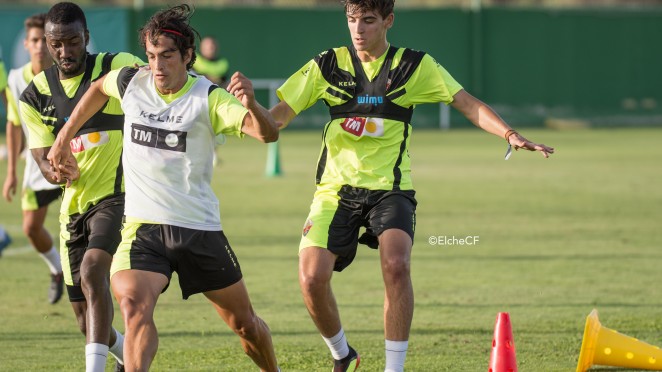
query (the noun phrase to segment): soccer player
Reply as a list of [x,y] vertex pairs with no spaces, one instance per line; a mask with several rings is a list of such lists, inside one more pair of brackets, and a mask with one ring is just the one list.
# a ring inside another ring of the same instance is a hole
[[119,99],[125,114],[123,167],[125,171],[126,193],[125,221],[122,232],[122,241],[114,257],[111,269],[111,283],[125,322],[125,363],[128,370],[148,370],[155,356],[158,345],[158,336],[153,315],[159,295],[168,288],[173,271],[177,271],[183,299],[201,292],[212,304],[220,316],[239,337],[245,352],[262,371],[277,371],[277,366],[269,329],[253,310],[237,259],[222,230],[218,201],[211,187],[212,156],[216,135],[249,135],[263,142],[272,142],[278,139],[278,127],[266,109],[257,103],[250,81],[238,72],[232,78],[227,92],[205,78],[187,74],[195,60],[195,37],[197,33],[189,24],[190,8],[185,4],[157,12],[140,31],[140,40],[146,51],[150,69],[124,68],[110,73],[93,84],[77,106],[68,122],[60,132],[48,158],[57,169],[70,155],[68,143],[84,122],[111,97]]
[[8,233],[6,231],[3,225],[0,225],[0,256],[2,256],[2,252],[5,248],[11,244],[12,240]]
[[[1,57],[0,58],[0,99],[5,107],[6,109],[7,105],[6,95],[7,81],[7,75],[4,63]],[[0,56],[1,54],[1,49],[0,51]]]
[[[9,72],[7,95],[8,105],[6,133],[8,156],[7,174],[3,188],[3,196],[10,203],[16,193],[17,183],[17,176],[16,167],[20,153],[24,147],[23,135],[28,133],[24,124],[22,125],[18,111],[17,99],[36,75],[53,64],[47,49],[44,34],[44,26],[45,14],[38,14],[27,18],[24,22],[26,37],[23,44],[30,56],[30,62],[19,68],[13,69]],[[57,200],[62,194],[62,188],[47,181],[43,176],[37,164],[31,156],[26,158],[22,188],[23,230],[31,244],[40,255],[46,263],[50,271],[51,280],[48,296],[49,303],[54,304],[59,301],[63,293],[63,276],[59,253],[55,247],[51,236],[44,226],[49,204]]]
[[[354,371],[360,360],[358,353],[348,345],[330,283],[333,271],[341,271],[353,262],[359,242],[379,250],[385,291],[384,315],[386,371],[403,371],[414,305],[414,300],[410,272],[410,259],[414,235],[416,199],[410,175],[409,147],[412,129],[411,118],[414,106],[423,103],[442,102],[450,104],[461,112],[479,128],[503,138],[514,147],[541,152],[545,157],[554,152],[552,148],[530,142],[513,130],[488,106],[468,93],[429,54],[390,45],[386,36],[394,21],[394,0],[345,0],[344,7],[352,44],[348,47],[333,48],[321,53],[289,78],[278,91],[281,102],[271,109],[276,121],[286,126],[297,114],[323,99],[329,107],[331,120],[325,127],[316,176],[317,189],[302,234],[299,253],[299,279],[305,303],[312,319],[328,346],[334,359],[334,371]],[[363,226],[367,230],[359,238],[359,229]]]
[[121,239],[120,231],[124,205],[124,186],[121,162],[123,114],[117,100],[111,100],[76,133],[70,145],[73,156],[59,172],[55,172],[46,157],[57,135],[71,115],[72,110],[93,81],[104,75],[110,70],[142,63],[140,59],[128,53],[109,54],[111,53],[89,54],[87,48],[89,37],[85,14],[78,5],[63,1],[51,7],[46,16],[45,28],[46,44],[55,65],[38,74],[20,96],[19,112],[28,129],[29,147],[45,178],[51,182],[66,185],[60,212],[60,247],[66,289],[81,331],[86,337],[86,371],[104,371],[108,351],[118,359],[118,368],[122,368],[122,335],[112,328],[113,309],[108,280],[111,261]]
[[200,44],[200,53],[196,53],[196,60],[193,66],[195,72],[203,75],[216,84],[224,87],[227,82],[227,75],[229,68],[229,63],[227,58],[221,57],[218,56],[218,42],[212,37],[208,36],[201,39]]

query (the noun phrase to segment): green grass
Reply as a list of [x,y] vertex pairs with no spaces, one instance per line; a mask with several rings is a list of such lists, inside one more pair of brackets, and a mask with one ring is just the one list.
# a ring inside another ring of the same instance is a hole
[[[538,154],[518,152],[504,162],[505,142],[476,130],[442,132],[417,130],[412,139],[413,176],[418,198],[417,231],[412,262],[416,304],[407,363],[408,371],[482,371],[487,369],[496,313],[510,312],[520,371],[574,371],[586,316],[597,307],[603,325],[655,345],[662,345],[662,287],[660,283],[662,200],[662,130],[656,129],[557,131],[523,130],[530,138],[556,147],[558,153],[546,161]],[[214,184],[219,196],[224,229],[240,260],[255,309],[270,326],[278,358],[284,371],[328,371],[331,358],[303,305],[297,282],[297,243],[314,189],[314,172],[321,134],[317,132],[284,132],[281,139],[282,178],[264,177],[267,148],[253,140],[230,140],[218,150],[222,162],[216,171]],[[67,300],[53,306],[46,304],[47,273],[43,262],[32,252],[20,249],[28,244],[21,232],[19,202],[0,202],[0,222],[8,228],[15,241],[0,261],[0,370],[82,370],[84,343]],[[152,369],[156,371],[235,371],[256,369],[243,354],[237,340],[200,294],[184,302],[175,281],[157,305],[156,318],[160,334],[160,347]],[[334,278],[333,284],[350,343],[362,353],[362,371],[383,371],[382,283],[377,253],[362,246],[353,265]],[[430,236],[480,237],[476,245],[430,245]],[[55,209],[47,221],[51,231],[58,231]],[[114,325],[124,328],[117,311]],[[6,163],[1,163],[0,174],[4,174]]]

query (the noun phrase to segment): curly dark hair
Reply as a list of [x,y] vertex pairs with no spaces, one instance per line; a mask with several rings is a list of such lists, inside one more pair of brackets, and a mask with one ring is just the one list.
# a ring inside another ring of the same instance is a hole
[[83,28],[87,31],[86,17],[82,9],[76,4],[69,2],[61,2],[52,6],[46,15],[46,23],[61,24],[68,25],[77,21],[81,22]]
[[189,24],[193,9],[187,4],[182,4],[158,12],[152,16],[144,26],[139,31],[139,42],[142,47],[146,49],[146,41],[149,40],[152,44],[157,45],[159,36],[163,35],[172,39],[183,57],[188,49],[192,49],[192,55],[191,60],[186,66],[187,69],[191,69],[196,59],[195,51],[196,47],[195,39],[200,37],[199,33]]
[[364,13],[368,11],[377,11],[384,19],[393,12],[395,0],[344,0],[342,1],[346,13],[350,12],[352,13],[357,12]]

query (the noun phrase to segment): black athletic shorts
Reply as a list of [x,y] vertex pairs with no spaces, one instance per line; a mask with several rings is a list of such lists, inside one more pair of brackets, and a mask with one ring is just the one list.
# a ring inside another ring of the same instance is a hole
[[[378,236],[387,229],[398,229],[406,232],[414,240],[416,202],[414,190],[371,190],[344,185],[336,193],[328,192],[317,192],[309,215],[303,230],[300,249],[312,246],[326,248],[338,256],[334,267],[334,271],[340,271],[349,266],[355,257],[358,243],[364,244],[374,249],[378,248]],[[365,227],[365,232],[359,237],[360,227]]]
[[61,231],[61,240],[65,241],[61,248],[62,262],[64,277],[70,301],[75,302],[86,301],[81,288],[80,268],[85,252],[89,249],[100,249],[107,252],[112,256],[115,252],[121,240],[121,228],[124,209],[124,194],[116,194],[100,201],[82,214],[69,215],[69,221],[66,225],[66,231]]
[[173,271],[178,273],[180,287],[184,300],[194,294],[225,288],[238,282],[242,277],[240,265],[223,232],[224,231],[205,231],[169,225],[140,223],[136,222],[125,222],[122,232],[122,241],[114,257],[111,269],[111,276],[120,271],[132,269],[160,273],[166,276],[170,282]]

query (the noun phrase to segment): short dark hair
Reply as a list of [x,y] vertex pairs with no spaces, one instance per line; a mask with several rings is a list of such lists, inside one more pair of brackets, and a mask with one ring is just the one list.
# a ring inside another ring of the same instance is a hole
[[84,29],[87,30],[87,24],[85,15],[82,9],[76,4],[69,2],[61,2],[52,6],[46,15],[46,23],[63,24],[71,24],[80,21]]
[[191,61],[187,64],[186,68],[191,69],[196,59],[195,49],[196,47],[195,41],[196,35],[200,38],[199,33],[189,24],[193,9],[187,4],[182,4],[158,12],[152,16],[144,26],[139,30],[139,42],[142,47],[146,49],[146,42],[148,38],[152,44],[156,45],[159,36],[163,35],[172,39],[183,57],[188,49],[192,50]]
[[25,19],[24,24],[26,34],[28,33],[30,29],[35,28],[44,29],[45,20],[46,18],[46,14],[44,13],[39,13],[41,14],[36,14],[29,17]]
[[395,0],[342,0],[346,14],[349,11],[354,12],[358,11],[359,12],[364,13],[368,11],[377,11],[384,19],[393,12]]

